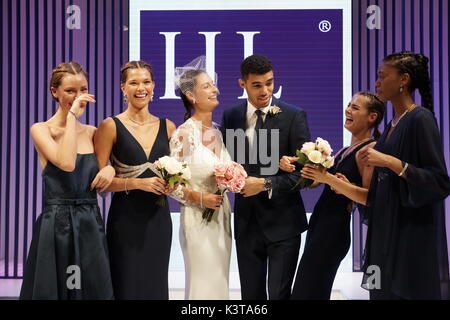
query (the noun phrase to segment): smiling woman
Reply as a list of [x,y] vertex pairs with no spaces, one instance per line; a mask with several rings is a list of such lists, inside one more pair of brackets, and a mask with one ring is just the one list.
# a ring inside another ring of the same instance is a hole
[[[99,172],[97,162],[93,153],[93,136],[96,128],[80,123],[77,119],[84,113],[88,102],[95,102],[93,95],[88,93],[87,75],[77,62],[61,63],[53,70],[50,82],[50,92],[58,104],[57,112],[47,121],[34,124],[31,128],[31,133],[43,170],[44,192],[45,206],[35,225],[33,237],[24,272],[24,277],[20,295],[20,299],[113,299],[112,286],[103,223],[97,203],[95,188],[102,191],[110,184],[114,175],[114,171],[111,166],[106,166]],[[71,279],[75,279],[75,285],[71,284]]]
[[[180,242],[185,264],[185,298],[191,300],[218,299],[222,300],[229,299],[229,274],[231,247],[230,205],[226,194],[222,195],[217,193],[217,185],[214,175],[216,163],[230,163],[230,157],[223,141],[222,136],[216,125],[212,121],[213,113],[219,103],[217,99],[218,91],[215,83],[205,70],[205,56],[200,56],[183,67],[179,67],[175,69],[176,84],[179,89],[186,110],[184,123],[178,127],[170,143],[171,155],[189,166],[191,173],[189,186],[179,186],[172,196],[181,203],[180,212]],[[207,223],[202,218],[205,208],[211,213],[210,219]]]
[[157,205],[157,201],[161,195],[171,192],[164,181],[158,177],[149,169],[139,170],[144,165],[170,153],[169,148],[169,139],[176,126],[171,121],[157,118],[149,112],[149,103],[152,99],[155,85],[151,66],[144,61],[130,61],[121,68],[121,89],[126,99],[127,109],[123,113],[104,120],[95,136],[95,151],[101,168],[106,166],[111,158],[113,165],[126,167],[131,176],[127,178],[115,177],[108,190],[114,192],[109,212],[107,226],[107,236],[110,255],[112,279],[116,299],[168,299],[168,269],[172,227],[167,201],[161,206]]
[[[359,156],[360,150],[378,138],[380,134],[377,128],[384,116],[385,106],[374,94],[367,92],[360,92],[355,94],[345,110],[346,121],[344,126],[351,134],[351,145],[344,148],[335,155],[335,164],[327,172],[310,165],[307,165],[301,170],[303,177],[316,181],[313,186],[318,186],[321,182],[326,184],[310,219],[305,248],[298,267],[291,299],[302,299],[326,300],[330,299],[333,282],[340,264],[348,252],[350,245],[350,222],[353,202],[348,198],[335,192],[335,189],[341,191],[342,186],[347,184],[340,180],[343,175],[353,183],[346,186],[358,189],[366,197],[372,171],[363,164]],[[288,172],[295,170],[294,166],[289,164],[290,160],[295,160],[299,158],[283,157],[280,162],[280,168]]]

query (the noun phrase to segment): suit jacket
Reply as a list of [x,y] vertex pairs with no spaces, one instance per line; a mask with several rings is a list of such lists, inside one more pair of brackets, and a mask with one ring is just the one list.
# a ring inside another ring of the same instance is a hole
[[[278,106],[282,111],[274,115],[267,114],[262,129],[268,129],[268,135],[260,139],[267,139],[267,153],[276,159],[276,173],[272,175],[261,175],[261,169],[270,165],[264,163],[258,158],[256,164],[249,164],[248,147],[248,140],[246,139],[246,149],[238,148],[237,139],[230,135],[227,142],[227,135],[226,130],[233,131],[239,129],[246,130],[246,123],[247,101],[227,109],[223,113],[221,128],[224,140],[233,160],[242,164],[249,176],[270,178],[272,185],[272,196],[270,200],[267,190],[254,196],[245,198],[240,194],[236,194],[234,208],[234,226],[236,239],[246,231],[250,217],[254,214],[266,238],[270,241],[275,242],[299,235],[307,229],[307,222],[304,205],[299,190],[292,190],[300,176],[299,169],[292,173],[287,173],[278,169],[279,159],[284,155],[295,155],[295,151],[301,148],[304,142],[310,141],[310,135],[305,112],[300,108],[283,102],[273,97],[272,104]],[[279,150],[271,143],[272,129],[279,129],[279,138],[276,142],[279,146]],[[245,162],[238,161],[241,154],[245,152]]]

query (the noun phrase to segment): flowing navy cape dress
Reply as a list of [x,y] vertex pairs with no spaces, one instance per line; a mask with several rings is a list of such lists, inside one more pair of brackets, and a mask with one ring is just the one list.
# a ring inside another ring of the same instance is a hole
[[[367,214],[368,228],[363,269],[366,273],[363,279],[363,286],[372,286],[370,292],[371,299],[450,299],[450,293],[447,242],[445,224],[444,199],[450,194],[450,181],[446,168],[438,126],[432,112],[422,107],[417,107],[406,115],[398,124],[389,137],[386,136],[392,126],[389,124],[375,146],[378,151],[391,155],[410,164],[406,172],[406,180],[400,177],[389,169],[376,167],[370,188]],[[380,290],[375,287],[373,268],[368,269],[370,265],[379,267],[381,274]]]
[[[335,192],[326,184],[322,193],[314,208],[309,224],[304,251],[299,264],[291,298],[297,300],[329,300],[331,295],[332,287],[337,271],[342,260],[346,255],[349,249],[351,240],[350,230],[351,212],[352,201],[346,197]],[[328,170],[331,174],[340,173],[344,174],[348,180],[360,186],[362,181],[355,158],[356,153],[362,148],[374,140],[370,140],[358,146],[342,159],[346,149],[337,155],[334,166]]]
[[[112,280],[116,299],[152,299],[163,300],[168,299],[168,272],[172,233],[172,223],[167,198],[164,206],[158,206],[157,201],[160,196],[153,193],[140,190],[131,190],[128,194],[121,192],[114,193],[110,207],[107,225],[107,236],[110,253]],[[148,157],[139,143],[131,134],[118,118],[112,117],[116,125],[116,142],[113,146],[112,153],[117,160],[129,166],[135,166],[150,162],[154,162],[163,156],[170,155],[170,152],[165,119],[160,119],[159,130],[151,151]],[[157,176],[148,168],[138,178],[147,178]]]
[[[49,161],[43,171],[44,195],[45,204],[43,211],[36,221],[34,228],[33,236],[24,272],[24,276],[20,295],[20,299],[113,299],[113,295],[104,226],[98,205],[96,191],[90,191],[90,185],[98,171],[96,156],[92,154],[78,154],[74,171],[68,172],[61,170]],[[78,273],[80,277],[79,290],[75,278]]]

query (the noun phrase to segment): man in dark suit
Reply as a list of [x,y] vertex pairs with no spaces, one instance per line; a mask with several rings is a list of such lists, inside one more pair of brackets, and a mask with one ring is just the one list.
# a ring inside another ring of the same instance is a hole
[[[278,169],[278,161],[284,155],[295,155],[296,149],[300,149],[303,143],[311,140],[305,113],[301,108],[285,103],[272,96],[274,85],[274,75],[272,65],[266,56],[259,55],[251,55],[240,64],[242,77],[239,81],[240,86],[247,91],[248,101],[224,110],[221,129],[227,147],[234,161],[242,163],[248,174],[245,186],[240,195],[236,193],[234,209],[234,225],[242,298],[247,300],[254,299],[267,299],[267,288],[270,299],[290,299],[291,287],[297,264],[302,233],[308,228],[304,205],[298,189],[292,190],[299,177],[299,169],[292,173],[285,173]],[[239,142],[239,132],[246,134]]]

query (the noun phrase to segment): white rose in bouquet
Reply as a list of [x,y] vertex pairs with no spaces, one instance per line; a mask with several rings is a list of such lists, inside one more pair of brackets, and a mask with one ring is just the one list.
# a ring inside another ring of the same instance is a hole
[[328,156],[322,164],[325,168],[329,169],[329,168],[333,167],[334,163],[334,157],[330,156]]
[[[185,164],[179,162],[176,158],[167,156],[163,156],[154,163],[154,167],[156,170],[157,175],[161,178],[168,184],[170,188],[174,188],[177,183],[188,184],[191,177],[191,173],[189,167]],[[161,206],[164,206],[166,202],[165,195],[161,195],[156,203]]]
[[182,173],[181,177],[184,179],[189,180],[191,179],[191,173],[189,167],[185,166],[187,167],[182,168],[181,173]]
[[308,159],[312,162],[317,164],[321,163],[322,157],[322,153],[320,151],[314,150],[315,151],[311,151],[308,155]]
[[319,137],[319,138],[316,139],[316,142],[318,150],[319,151],[327,156],[331,155],[332,151],[330,144],[325,140]]
[[158,159],[155,163],[156,168],[159,170],[163,169],[164,165],[163,163],[164,159],[162,159],[167,156],[164,156],[163,158],[162,156],[159,160]]
[[170,161],[171,159],[172,158],[168,156],[164,156],[160,158],[156,161],[156,167],[159,169],[165,168]]
[[305,142],[302,147],[301,152],[307,155],[312,151],[314,151],[316,147],[316,144],[312,142]]
[[[307,142],[303,144],[301,150],[296,150],[296,155],[298,158],[297,162],[304,165],[305,164],[312,163],[320,167],[328,169],[334,165],[334,159],[331,155],[332,150],[330,144],[325,140],[321,138],[317,138],[315,142]],[[294,190],[297,186],[301,186],[302,189],[309,186],[314,182],[311,180],[306,178],[300,177],[295,186],[291,189]]]
[[183,168],[181,163],[174,158],[169,157],[168,161],[166,162],[164,167],[170,175],[174,175],[182,171]]

